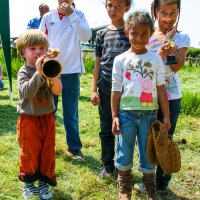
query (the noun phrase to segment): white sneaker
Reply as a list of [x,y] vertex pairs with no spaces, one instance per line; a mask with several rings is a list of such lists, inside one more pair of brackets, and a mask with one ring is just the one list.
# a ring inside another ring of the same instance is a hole
[[[144,194],[145,193],[144,188],[144,187],[143,183],[136,183],[135,185],[134,183],[134,188],[136,192]],[[156,189],[157,193],[160,194],[166,194],[167,192],[167,190],[159,190],[157,187]]]
[[34,187],[31,188],[34,190],[32,190],[29,188],[25,186],[24,187],[22,192],[22,196],[23,195],[25,199],[32,199],[39,195],[39,193],[38,188],[34,186]]
[[141,193],[145,193],[144,190],[144,188],[143,183],[136,183],[135,185],[134,183],[134,188],[136,192]]
[[52,199],[53,196],[50,189],[49,189],[48,185],[44,185],[40,187],[39,190],[40,195],[41,199],[42,200],[48,200]]
[[110,173],[107,172],[105,168],[106,167],[102,167],[101,171],[99,175],[99,177],[103,179],[103,178],[110,177],[113,173],[112,172]]

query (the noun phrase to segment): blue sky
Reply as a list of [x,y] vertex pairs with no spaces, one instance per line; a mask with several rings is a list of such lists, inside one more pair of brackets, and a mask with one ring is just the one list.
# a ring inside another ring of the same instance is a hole
[[[57,0],[9,0],[10,6],[10,17],[11,37],[17,37],[22,31],[26,30],[26,26],[28,22],[28,20],[39,15],[38,6],[42,3],[47,3],[51,9],[55,9],[57,5]],[[199,8],[200,10],[200,0],[182,0],[181,7],[181,15],[178,29],[185,33],[189,35],[191,39],[191,46],[200,48],[200,25],[199,21],[200,15]],[[84,12],[89,23],[91,27],[98,26],[101,24],[109,23],[109,19],[106,12],[105,8],[103,4],[106,1],[102,0],[74,0],[77,8]],[[143,10],[150,11],[150,5],[153,0],[135,0],[133,10]]]

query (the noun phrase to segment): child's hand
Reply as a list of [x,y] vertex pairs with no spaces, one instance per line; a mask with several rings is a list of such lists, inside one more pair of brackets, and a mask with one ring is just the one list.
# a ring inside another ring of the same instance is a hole
[[100,101],[100,99],[99,95],[95,92],[93,92],[91,99],[91,101],[94,106],[99,105]]
[[178,24],[177,22],[176,25],[169,28],[166,34],[166,40],[171,40],[176,33]]
[[118,117],[114,117],[113,120],[112,127],[112,131],[114,135],[117,135],[121,134],[121,131],[119,127],[120,124],[119,119]]
[[61,13],[68,16],[74,12],[70,4],[66,3],[67,2],[62,2],[62,3],[59,10]]
[[159,54],[162,59],[167,57],[169,55],[173,54],[174,50],[173,47],[171,47],[170,43],[166,43],[168,44],[165,44],[159,49],[157,53]]
[[39,57],[36,62],[35,64],[38,76],[41,78],[43,73],[42,66],[42,65],[45,60],[46,56],[44,55],[40,57]]
[[163,120],[164,127],[164,131],[169,131],[169,130],[171,127],[171,125],[169,117],[164,117]]
[[59,49],[49,48],[47,54],[48,59],[49,58],[53,58],[57,57],[57,56],[60,52],[60,50]]

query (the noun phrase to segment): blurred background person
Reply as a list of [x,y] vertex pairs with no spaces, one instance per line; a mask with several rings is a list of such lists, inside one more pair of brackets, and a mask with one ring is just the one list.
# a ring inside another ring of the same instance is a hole
[[40,25],[41,20],[44,14],[48,12],[49,12],[49,6],[47,4],[43,3],[39,5],[39,9],[40,17],[36,17],[32,19],[30,19],[27,25],[27,29],[38,29]]

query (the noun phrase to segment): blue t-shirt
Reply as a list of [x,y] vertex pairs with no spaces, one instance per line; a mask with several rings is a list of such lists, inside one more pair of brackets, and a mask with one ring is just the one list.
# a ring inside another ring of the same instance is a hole
[[40,25],[41,19],[41,18],[36,17],[30,20],[29,21],[27,25],[27,29],[38,29]]

